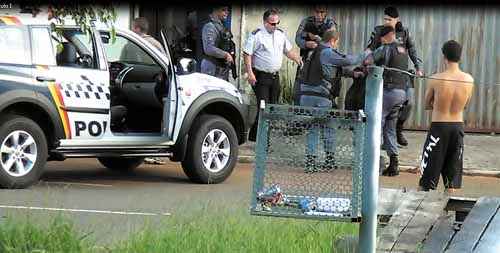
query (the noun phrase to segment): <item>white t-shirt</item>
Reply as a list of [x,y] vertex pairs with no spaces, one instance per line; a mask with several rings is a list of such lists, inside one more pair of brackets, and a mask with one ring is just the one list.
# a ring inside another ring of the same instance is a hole
[[277,29],[272,33],[270,33],[263,27],[251,32],[246,41],[243,51],[247,54],[252,56],[252,67],[264,72],[273,73],[279,71],[281,67],[284,54],[292,49],[292,45],[286,36],[286,34],[281,29]]

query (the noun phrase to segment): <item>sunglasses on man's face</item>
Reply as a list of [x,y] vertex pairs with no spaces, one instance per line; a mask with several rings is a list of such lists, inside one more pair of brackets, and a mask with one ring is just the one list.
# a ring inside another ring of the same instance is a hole
[[275,23],[268,22],[268,24],[270,24],[272,26],[276,26],[281,22],[279,21]]

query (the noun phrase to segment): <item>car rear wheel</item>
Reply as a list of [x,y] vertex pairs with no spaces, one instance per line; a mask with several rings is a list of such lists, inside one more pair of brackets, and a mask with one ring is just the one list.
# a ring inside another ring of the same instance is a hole
[[48,150],[46,138],[44,133],[37,123],[27,117],[16,115],[7,115],[0,118],[0,186],[4,188],[25,188],[30,186],[38,181],[42,173],[46,163]]
[[224,181],[232,172],[236,164],[238,153],[238,142],[236,133],[232,125],[225,118],[215,115],[202,115],[197,118],[190,131],[188,141],[186,156],[182,163],[184,171],[191,181],[204,184],[219,183]]

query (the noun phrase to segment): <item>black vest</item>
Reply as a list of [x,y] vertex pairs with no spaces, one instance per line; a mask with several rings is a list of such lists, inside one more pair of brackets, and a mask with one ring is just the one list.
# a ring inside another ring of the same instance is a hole
[[[385,63],[384,65],[391,68],[395,68],[400,70],[407,71],[409,58],[407,50],[401,45],[397,43],[393,43],[387,46],[385,57]],[[384,84],[384,88],[393,89],[405,89],[406,85],[408,81],[408,75],[399,72],[388,70],[384,70],[383,76]]]
[[321,44],[320,43],[313,51],[305,60],[303,69],[302,70],[302,79],[304,83],[308,85],[315,86],[320,85],[322,82],[323,76],[321,64],[320,59],[321,51],[327,47]]
[[[232,47],[232,40],[233,36],[230,30],[223,26],[222,27],[217,23],[210,19],[201,27],[209,23],[213,23],[216,28],[218,33],[215,39],[215,46],[218,48],[227,52],[230,52]],[[218,58],[211,56],[207,55],[204,50],[203,44],[203,40],[201,37],[201,41],[202,45],[201,44],[202,56],[203,58],[210,61],[214,64],[221,67],[225,67],[226,65],[226,60],[223,58]]]
[[[338,97],[340,92],[341,79],[342,67],[334,67],[335,72],[333,76],[328,76],[323,73],[322,65],[320,60],[321,52],[328,47],[321,44],[319,44],[310,55],[306,59],[300,75],[303,83],[307,85],[314,86],[323,86],[330,91],[330,98],[333,97],[333,98]],[[332,86],[325,86],[323,80],[328,81]],[[305,92],[301,92],[301,94],[308,95],[315,95],[313,94],[305,94]]]

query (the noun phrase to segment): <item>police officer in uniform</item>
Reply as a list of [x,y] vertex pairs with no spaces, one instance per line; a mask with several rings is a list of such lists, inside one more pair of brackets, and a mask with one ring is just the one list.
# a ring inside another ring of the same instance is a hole
[[[422,61],[418,56],[415,48],[415,44],[411,36],[410,36],[407,28],[403,27],[401,22],[400,22],[398,10],[394,7],[391,6],[384,9],[384,25],[376,26],[373,32],[368,46],[372,51],[381,46],[381,31],[384,26],[390,26],[395,29],[397,42],[407,50],[410,58],[414,65],[418,76],[423,76],[422,68],[423,70]],[[410,112],[414,102],[414,92],[413,81],[409,81],[406,87],[405,86],[406,97],[405,101],[400,111],[398,118],[396,130],[397,136],[397,142],[404,147],[408,145],[407,139],[403,136],[402,131],[404,123],[409,117]]]
[[224,26],[222,22],[228,17],[228,6],[219,6],[213,8],[213,10],[209,17],[210,20],[203,26],[202,33],[202,47],[203,53],[201,65],[201,72],[207,74],[223,79],[227,81],[229,78],[229,66],[234,63],[234,58],[230,52],[223,50],[223,45],[229,42],[226,41],[232,39],[231,31]]
[[[332,17],[327,17],[328,12],[326,6],[322,5],[314,6],[314,11],[313,16],[306,17],[302,20],[299,26],[295,36],[295,41],[300,49],[300,55],[304,62],[308,55],[321,43],[321,39],[326,31],[332,29],[337,30],[337,24]],[[295,104],[299,104],[300,90],[300,84],[297,82],[295,82],[294,87],[294,100]],[[299,73],[301,71],[297,68],[297,76]]]
[[[263,14],[263,26],[253,31],[248,37],[243,49],[245,65],[248,76],[248,81],[252,87],[257,99],[257,111],[259,108],[260,101],[263,100],[267,103],[277,104],[280,93],[279,71],[281,68],[283,55],[285,55],[299,65],[302,65],[302,61],[299,55],[292,50],[292,45],[288,39],[285,32],[281,29],[276,27],[280,22],[278,10],[270,9]],[[255,141],[258,122],[257,123],[258,116],[250,131],[249,140]]]
[[[341,76],[350,77],[359,77],[363,75],[363,72],[356,72],[344,67],[360,64],[367,56],[370,51],[366,51],[357,55],[347,55],[338,51],[338,45],[340,32],[336,30],[327,30],[323,36],[323,40],[308,56],[300,73],[299,78],[301,94],[299,100],[301,106],[332,108],[337,108],[333,98],[338,96],[341,83]],[[324,136],[324,145],[326,153],[325,160],[320,168],[316,164],[315,150],[317,145],[319,129],[313,128],[307,135],[306,166],[306,171],[315,171],[318,169],[332,169],[335,165],[334,150],[334,140],[333,131],[328,128],[322,130]]]
[[[384,148],[389,156],[390,160],[389,166],[383,171],[383,175],[390,176],[395,176],[399,174],[399,168],[398,149],[396,141],[396,122],[400,108],[406,99],[406,94],[405,90],[409,78],[406,74],[386,69],[383,74],[383,83],[382,128],[384,144]],[[391,26],[384,26],[379,33],[381,37],[382,46],[375,50],[368,58],[366,62],[397,69],[405,71],[408,69],[408,51],[396,39],[395,29]]]

